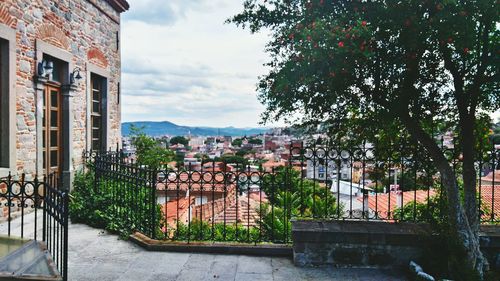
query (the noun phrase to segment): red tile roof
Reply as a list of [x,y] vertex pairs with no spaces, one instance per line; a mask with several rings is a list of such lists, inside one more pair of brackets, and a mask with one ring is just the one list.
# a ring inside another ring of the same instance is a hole
[[161,209],[164,217],[167,221],[170,224],[174,222],[177,218],[177,216],[179,216],[179,220],[181,220],[185,213],[189,210],[189,206],[194,204],[195,199],[193,196],[191,199],[192,203],[188,197],[182,197],[184,198],[175,199],[168,202],[162,205]]
[[483,212],[482,218],[485,220],[489,220],[493,218],[496,220],[500,220],[500,185],[493,186],[481,186],[480,189],[478,187],[478,191],[481,195],[482,200],[481,203]]
[[[387,193],[378,193],[375,195],[368,195],[368,206],[370,210],[378,212],[378,217],[383,218],[389,218],[392,217],[392,213],[398,208],[398,196],[397,192],[393,192]],[[403,205],[415,201],[416,196],[416,202],[423,203],[427,201],[427,198],[431,197],[437,194],[437,191],[434,189],[428,190],[430,191],[424,190],[410,191],[402,192],[403,198]],[[362,202],[363,198],[358,196],[358,200]],[[391,210],[390,217],[388,217],[388,211]]]
[[488,183],[492,184],[494,180],[495,184],[497,183],[500,183],[500,170],[494,170],[496,171],[492,171],[485,176],[480,179],[484,182],[490,182]]
[[[493,214],[495,220],[500,219],[500,186],[496,185],[494,186],[482,186],[478,191],[481,195],[483,215],[482,216],[484,220],[491,220]],[[370,210],[377,211],[380,218],[388,218],[388,210],[391,210],[391,213],[395,211],[398,206],[397,203],[397,192],[391,192],[389,198],[389,193],[379,193],[376,195],[368,195],[368,206]],[[416,195],[416,202],[421,203],[425,203],[429,197],[432,197],[438,194],[438,191],[434,189],[430,189],[429,191],[425,190],[410,191],[403,192],[403,205],[414,201]],[[362,197],[357,198],[360,202],[364,201]]]
[[282,160],[278,161],[270,160],[262,164],[262,168],[267,172],[272,172],[274,168],[285,167],[287,164],[287,162]]
[[229,225],[237,224],[241,226],[248,227],[256,226],[259,220],[259,215],[258,211],[260,206],[258,201],[256,201],[250,197],[242,195],[229,206],[227,206],[225,210],[215,216],[214,221],[216,223],[225,223]]

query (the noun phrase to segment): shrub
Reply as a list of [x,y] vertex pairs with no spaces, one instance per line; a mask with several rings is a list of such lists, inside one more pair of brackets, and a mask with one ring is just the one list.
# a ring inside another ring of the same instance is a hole
[[[151,233],[153,226],[160,226],[160,207],[152,204],[151,192],[150,188],[112,180],[103,180],[96,185],[93,170],[86,172],[79,172],[76,176],[74,182],[74,190],[71,194],[71,200],[69,208],[70,212],[70,216],[73,223],[83,223],[94,227],[106,229],[111,232],[120,234],[121,237],[126,237],[136,230],[147,233]],[[155,206],[154,215],[155,220],[153,223],[153,212],[150,206]]]
[[262,241],[261,233],[257,227],[244,227],[246,226],[232,224],[214,223],[212,228],[212,223],[195,219],[188,225],[180,222],[177,225],[177,229],[172,229],[163,237],[166,239],[171,239],[177,241],[206,241],[208,240],[220,242],[241,242],[256,243]]

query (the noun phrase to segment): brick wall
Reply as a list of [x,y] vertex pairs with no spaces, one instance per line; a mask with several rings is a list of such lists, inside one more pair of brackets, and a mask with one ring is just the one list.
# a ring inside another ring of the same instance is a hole
[[83,70],[81,74],[83,78],[72,99],[73,115],[73,143],[72,162],[75,169],[82,161],[81,156],[83,151],[87,146],[87,78],[87,63],[91,63],[102,68],[109,74],[108,108],[110,120],[108,131],[108,144],[114,146],[120,142],[120,107],[118,103],[118,84],[120,80],[120,52],[117,48],[117,33],[120,29],[119,23],[120,13],[112,8],[108,2],[104,0],[2,0],[0,4],[0,23],[16,30],[17,43],[16,72],[16,118],[17,125],[16,142],[17,168],[18,172],[36,173],[36,136],[35,101],[35,90],[34,79],[36,68],[36,40],[40,40],[71,53],[73,57],[73,64]]

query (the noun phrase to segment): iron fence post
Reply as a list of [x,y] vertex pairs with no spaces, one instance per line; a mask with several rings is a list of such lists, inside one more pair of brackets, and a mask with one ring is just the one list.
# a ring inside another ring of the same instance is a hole
[[62,252],[63,258],[63,270],[62,274],[63,278],[64,281],[68,280],[68,234],[69,226],[68,228],[69,212],[69,194],[68,192],[64,192],[62,193],[63,199],[63,212],[62,216],[63,222],[63,229],[64,233],[63,244],[64,242],[63,249],[63,254]]
[[151,197],[152,203],[151,201],[152,212],[151,231],[152,235],[152,239],[156,239],[156,226],[157,228],[156,221],[156,208],[157,210],[156,203],[156,180],[158,172],[155,168],[152,172],[151,179],[151,187],[150,185],[151,191]]
[[46,236],[47,228],[46,224],[47,216],[47,208],[46,204],[47,200],[47,180],[48,180],[46,176],[44,176],[44,179],[42,184],[43,186],[43,216],[42,221],[43,219],[42,225],[43,223],[42,232],[42,241],[44,241],[45,242],[47,237]]

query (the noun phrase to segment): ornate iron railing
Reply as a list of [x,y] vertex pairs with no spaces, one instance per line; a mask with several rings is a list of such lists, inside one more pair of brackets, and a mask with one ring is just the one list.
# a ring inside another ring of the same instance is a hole
[[67,280],[68,262],[68,214],[69,194],[59,189],[57,185],[57,178],[54,174],[39,180],[36,175],[33,180],[26,180],[24,173],[19,179],[15,179],[10,173],[8,177],[0,179],[0,198],[2,210],[2,225],[7,229],[2,229],[2,233],[12,237],[18,237],[24,239],[31,239],[43,242],[50,253],[53,261],[64,280]]
[[141,232],[151,237],[155,237],[155,230],[157,226],[154,222],[156,221],[155,180],[154,172],[138,165],[135,163],[126,163],[120,152],[115,153],[91,154],[93,159],[92,165],[95,175],[94,187],[96,191],[110,197],[111,207],[111,214],[115,220],[124,224],[119,226],[128,229],[133,229]]
[[[119,151],[100,154],[88,153],[87,158],[95,169],[96,188],[109,191],[118,206],[113,211],[116,216],[124,218],[130,228],[157,239],[193,241],[225,241],[290,243],[291,218],[308,218],[350,220],[381,220],[389,222],[406,221],[417,222],[428,221],[440,216],[444,202],[440,178],[432,162],[419,147],[408,144],[392,145],[377,151],[374,145],[364,143],[349,148],[328,144],[293,142],[287,146],[287,153],[283,153],[281,162],[269,162],[258,165],[243,165],[239,163],[211,162],[183,167],[167,167],[153,171],[130,160]],[[476,162],[478,179],[477,185],[479,214],[483,223],[500,223],[500,187],[498,178],[500,151],[494,149],[479,155]],[[461,157],[452,150],[443,146],[456,172],[460,175]]]

